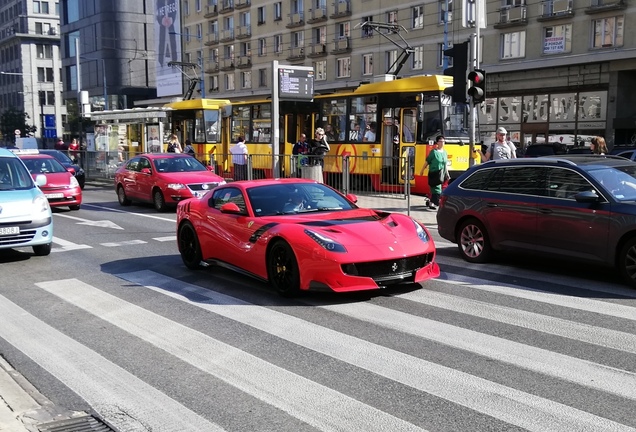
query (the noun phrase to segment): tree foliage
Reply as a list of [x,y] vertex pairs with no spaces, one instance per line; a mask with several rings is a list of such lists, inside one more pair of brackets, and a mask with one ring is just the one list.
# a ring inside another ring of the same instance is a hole
[[0,129],[4,137],[13,137],[15,130],[21,130],[21,136],[24,137],[35,132],[38,128],[35,126],[28,124],[29,115],[24,111],[11,107],[4,111],[0,115]]

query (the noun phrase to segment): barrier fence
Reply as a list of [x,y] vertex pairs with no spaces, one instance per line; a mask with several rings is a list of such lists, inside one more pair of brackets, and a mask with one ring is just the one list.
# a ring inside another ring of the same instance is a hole
[[[308,174],[313,167],[320,165],[322,172],[322,181],[345,194],[350,193],[373,196],[381,196],[406,199],[410,194],[410,182],[404,179],[413,179],[414,169],[412,157],[374,157],[335,155],[328,155],[321,159],[312,159],[312,156],[296,155],[281,155],[275,160],[271,154],[255,155],[248,155],[246,175],[247,179],[273,178],[277,170],[280,177],[300,177],[313,178],[313,174]],[[87,179],[113,179],[116,171],[128,157],[128,154],[115,151],[110,152],[96,151],[79,151],[74,153],[79,165],[83,167]],[[231,161],[231,155],[221,154],[210,155],[202,154],[193,156],[200,160],[209,161],[215,172],[230,181],[236,179],[237,171]]]

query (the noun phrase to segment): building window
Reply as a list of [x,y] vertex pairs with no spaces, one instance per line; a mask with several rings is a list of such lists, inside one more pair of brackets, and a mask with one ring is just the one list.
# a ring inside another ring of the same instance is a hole
[[[315,45],[322,45],[326,44],[327,36],[327,30],[326,26],[320,26],[322,27],[314,28],[313,31],[313,38],[312,43]],[[324,53],[327,50],[323,50]]]
[[250,56],[251,54],[251,42],[242,42],[240,46],[240,55],[243,57]]
[[262,38],[258,39],[258,56],[263,56],[267,55],[266,43],[266,39],[265,38]]
[[245,72],[241,72],[241,86],[243,89],[247,89],[252,88],[251,75],[251,71],[243,71]]
[[38,58],[46,58],[48,59],[53,58],[53,49],[52,45],[44,45],[38,44],[36,47],[37,54]]
[[413,70],[421,70],[423,67],[424,47],[422,46],[415,46],[414,49],[412,60],[412,64],[411,66]]
[[440,43],[438,44],[437,45],[437,67],[443,67],[444,65],[444,60],[445,56],[444,55],[444,51],[446,48],[444,43]]
[[266,21],[266,9],[264,6],[257,8],[257,20],[258,20],[257,24],[260,25],[265,23]]
[[226,90],[235,90],[235,79],[234,74],[226,74],[225,77],[225,86]]
[[315,80],[318,81],[325,81],[327,78],[327,61],[325,60],[321,60],[323,61],[318,61],[313,64],[315,75]]
[[345,22],[337,24],[337,34],[339,39],[345,39],[349,37],[350,35],[350,23],[348,22]]
[[275,35],[274,38],[274,52],[278,54],[282,53],[283,49],[283,40],[282,35]]
[[[438,6],[439,20],[439,24],[444,24],[445,22],[452,23],[452,1],[443,0],[439,0]],[[446,6],[448,3],[448,13],[446,10]]]
[[277,2],[273,4],[274,18],[275,21],[279,21],[282,20],[282,2]]
[[33,1],[33,12],[38,14],[41,13],[40,1]]
[[184,14],[185,16],[189,16],[190,14],[189,6],[189,2],[190,1],[186,0],[183,3],[183,8]]
[[290,1],[291,13],[294,14],[298,14],[302,15],[303,11],[303,1],[301,0],[292,0]]
[[218,75],[214,75],[210,77],[210,91],[219,91],[219,79]]
[[42,13],[44,14],[48,14],[50,13],[49,8],[49,3],[47,2],[42,2]]
[[197,39],[200,40],[201,40],[202,36],[202,24],[198,24],[196,25]]
[[38,66],[37,71],[38,82],[44,82],[45,80],[45,68],[41,67],[39,67]]
[[386,13],[386,20],[388,24],[398,24],[398,11],[396,10],[392,11],[390,11]]
[[526,31],[520,31],[518,32],[506,33],[501,36],[502,43],[501,52],[501,58],[504,59],[519,58],[525,56],[525,43]]
[[558,25],[544,28],[543,54],[554,54],[571,52],[571,41],[572,27],[571,23],[566,25]]
[[300,48],[304,47],[304,31],[300,31],[298,32],[294,32],[292,35],[292,47],[295,48]]
[[362,75],[368,76],[369,75],[373,75],[373,54],[364,54],[362,57]]
[[602,48],[616,46],[623,46],[623,40],[624,16],[619,17],[612,17],[595,20],[593,22],[593,48]]
[[184,31],[186,42],[190,42],[190,38],[191,38],[190,34],[190,30],[189,27],[185,27],[184,30]]
[[195,7],[197,12],[200,12],[201,10],[201,0],[195,0]]
[[386,66],[386,70],[389,71],[394,68],[393,67],[393,66],[396,62],[398,57],[398,54],[397,50],[390,50],[385,52]]
[[266,87],[268,86],[267,81],[267,70],[265,69],[259,69],[259,87]]
[[[412,8],[412,28],[415,29],[423,28],[424,26],[424,10],[423,6],[417,6]],[[449,4],[453,4],[451,3],[449,2]]]
[[[362,34],[362,38],[371,38],[373,35],[373,28],[369,26],[366,26],[361,29]],[[367,22],[373,22],[373,17],[371,16],[366,16],[362,18],[362,23]]]
[[345,78],[350,77],[350,67],[351,59],[348,57],[344,58],[341,58],[337,59],[337,64],[336,77],[339,78]]

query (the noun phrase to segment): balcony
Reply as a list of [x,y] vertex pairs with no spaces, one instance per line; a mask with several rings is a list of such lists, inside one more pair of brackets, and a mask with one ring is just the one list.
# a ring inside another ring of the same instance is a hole
[[333,54],[341,54],[349,52],[351,52],[350,38],[348,37],[342,37],[344,38],[339,38],[334,41],[334,47],[332,51],[330,52]]
[[204,15],[205,18],[212,18],[217,16],[218,14],[218,5],[216,4],[210,4],[212,5],[208,5],[207,8],[206,12]]
[[295,48],[290,48],[289,51],[287,58],[288,61],[301,61],[305,59],[304,47],[293,47]]
[[240,69],[243,69],[248,68],[252,66],[251,54],[247,54],[238,58],[236,67]]
[[315,43],[309,47],[309,51],[307,55],[307,57],[314,58],[319,57],[323,57],[327,55],[327,45],[323,43]]
[[572,16],[574,15],[573,4],[573,0],[543,0],[540,4],[540,14],[536,21],[547,21]]
[[236,36],[235,34],[236,39],[243,39],[251,37],[251,28],[250,24],[245,26],[241,26],[237,27],[236,32]]
[[626,9],[627,5],[625,0],[591,0],[590,7],[585,9],[585,13],[589,15],[605,12],[607,11],[622,10]]
[[235,4],[235,9],[240,10],[238,9],[243,9],[247,8],[251,6],[251,0],[237,0]]
[[220,42],[228,42],[234,40],[235,36],[234,35],[234,29],[228,29],[222,31],[220,37]]
[[304,15],[301,11],[301,13],[290,14],[290,20],[288,24],[287,23],[286,28],[290,29],[292,28],[296,28],[304,25]]
[[523,5],[524,6],[519,6],[507,7],[500,10],[500,19],[498,23],[494,24],[494,28],[503,28],[523,25],[527,25],[527,6]]
[[310,9],[309,16],[307,21],[310,25],[311,24],[322,22],[327,20],[327,11],[326,6],[322,8],[314,9]]
[[234,4],[233,0],[222,0],[221,4],[220,5],[220,9],[219,13],[226,13],[233,12],[234,10]]
[[234,58],[226,58],[221,61],[220,68],[221,71],[230,71],[235,69],[235,62]]
[[208,46],[215,45],[219,43],[219,36],[218,32],[213,32],[215,33],[209,33],[205,42],[205,45]]
[[351,16],[352,12],[351,11],[351,5],[349,0],[343,1],[341,0],[334,3],[334,13],[330,15],[330,18],[335,18],[346,17]]
[[205,73],[208,74],[212,74],[216,73],[220,70],[220,66],[218,61],[216,60],[208,60],[206,63]]

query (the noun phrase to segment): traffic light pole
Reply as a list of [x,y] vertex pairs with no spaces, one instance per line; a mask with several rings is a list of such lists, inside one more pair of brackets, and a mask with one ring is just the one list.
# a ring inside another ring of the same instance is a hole
[[[470,121],[469,129],[470,141],[470,151],[469,166],[475,165],[475,159],[479,153],[476,153],[477,137],[476,129],[477,123],[477,108],[475,105],[473,97],[469,97]],[[476,33],[471,35],[471,62],[470,66],[472,71],[479,67],[479,47],[480,29],[478,24],[476,27]]]

